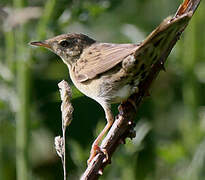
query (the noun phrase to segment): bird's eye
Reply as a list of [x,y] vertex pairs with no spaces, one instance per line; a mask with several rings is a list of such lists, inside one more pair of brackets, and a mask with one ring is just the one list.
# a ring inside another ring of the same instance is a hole
[[66,40],[64,40],[60,42],[60,45],[65,48],[70,46],[71,44]]

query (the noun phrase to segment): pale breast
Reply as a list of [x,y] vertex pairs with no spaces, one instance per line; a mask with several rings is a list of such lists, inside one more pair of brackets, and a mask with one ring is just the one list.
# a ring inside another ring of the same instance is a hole
[[78,90],[79,90],[84,94],[89,97],[97,101],[100,84],[100,80],[96,78],[96,79],[89,80],[85,82],[81,82],[83,83],[77,81],[75,76],[72,70],[69,69],[70,77],[72,81]]

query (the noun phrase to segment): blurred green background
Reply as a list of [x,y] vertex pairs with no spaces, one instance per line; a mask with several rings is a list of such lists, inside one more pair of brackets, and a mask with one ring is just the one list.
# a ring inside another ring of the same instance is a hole
[[[87,0],[0,0],[0,142],[0,180],[28,179],[47,180],[63,179],[63,172],[60,159],[56,155],[54,147],[54,137],[61,134],[61,123],[60,100],[57,84],[63,79],[70,81],[67,68],[56,55],[42,48],[29,47],[28,42],[35,40],[43,40],[62,33],[75,32],[85,33],[98,41],[120,43],[136,43],[143,40],[164,18],[176,12],[181,0],[159,0],[155,1],[149,0],[95,0],[91,1]],[[205,4],[203,0],[183,36],[171,53],[166,64],[167,71],[160,73],[151,90],[151,97],[146,99],[136,118],[136,138],[132,140],[126,139],[126,145],[121,146],[112,158],[112,164],[106,168],[104,174],[100,179],[113,180],[205,180],[205,57],[205,25],[204,20]],[[105,124],[103,109],[94,101],[84,96],[72,85],[73,93],[72,101],[74,108],[73,120],[67,131],[67,168],[69,179],[74,180],[79,178],[85,168],[92,142]],[[117,113],[117,106],[113,106],[113,112]]]

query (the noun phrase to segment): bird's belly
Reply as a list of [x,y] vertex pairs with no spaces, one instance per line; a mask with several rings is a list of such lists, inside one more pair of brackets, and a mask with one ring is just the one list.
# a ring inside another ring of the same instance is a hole
[[71,72],[70,75],[72,81],[78,90],[79,90],[85,95],[97,101],[99,100],[97,100],[98,98],[99,86],[99,82],[96,80],[90,80],[86,82],[82,83],[77,83],[77,82],[73,74]]
[[104,75],[103,77],[99,78],[92,79],[81,83],[77,83],[75,76],[71,73],[70,72],[70,76],[74,84],[82,93],[91,98],[95,100],[102,105],[108,103],[110,104],[119,103],[126,100],[130,95],[134,93],[137,88],[134,88],[132,84],[127,83],[126,78],[125,81],[121,80],[119,82],[119,80],[123,74],[120,76],[116,73],[117,74],[112,74],[112,78],[108,75]]
[[107,89],[107,86],[101,85],[102,82],[100,82],[97,80],[92,80],[89,84],[89,82],[85,84],[84,83],[82,84],[75,83],[75,81],[73,81],[75,85],[82,93],[91,98],[102,104],[102,102],[119,103],[127,99],[131,94],[132,89],[130,85],[128,84],[125,85],[120,88],[113,89],[112,87],[111,87]]

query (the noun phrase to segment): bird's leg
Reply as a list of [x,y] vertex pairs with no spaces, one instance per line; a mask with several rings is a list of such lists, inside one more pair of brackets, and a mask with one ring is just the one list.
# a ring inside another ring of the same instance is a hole
[[106,159],[108,159],[108,155],[105,149],[101,150],[98,144],[99,144],[105,134],[109,129],[112,125],[114,120],[112,113],[109,106],[104,106],[106,107],[103,107],[105,112],[107,123],[103,130],[101,132],[96,139],[92,145],[91,151],[90,152],[90,156],[87,162],[87,164],[89,164],[95,156],[97,153],[97,151],[101,151],[106,155]]

